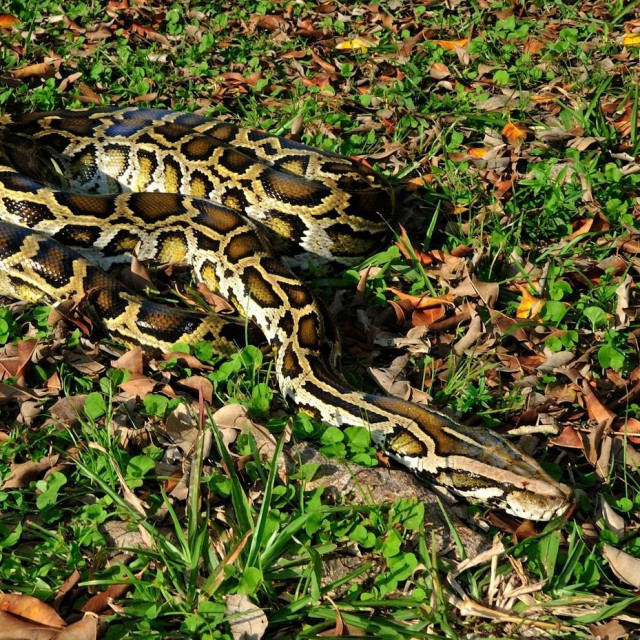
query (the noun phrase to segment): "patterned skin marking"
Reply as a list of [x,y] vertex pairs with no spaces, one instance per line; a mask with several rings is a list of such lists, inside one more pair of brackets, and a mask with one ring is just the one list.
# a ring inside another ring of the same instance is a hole
[[[59,197],[58,193],[0,168],[0,198],[18,202],[27,191],[30,199],[48,206],[55,217],[49,228],[59,231],[77,216],[91,215],[101,234],[96,243],[98,249],[117,237],[120,229],[141,237],[144,258],[157,259],[178,237],[165,234],[174,228],[185,237],[177,252],[193,264],[197,279],[214,285],[263,331],[268,342],[276,349],[276,369],[283,394],[317,417],[341,425],[368,426],[375,441],[385,443],[389,454],[410,468],[460,492],[523,516],[546,520],[568,507],[572,491],[553,480],[535,463],[494,432],[460,425],[441,412],[395,399],[364,394],[348,386],[335,367],[337,350],[328,345],[325,312],[305,286],[276,259],[260,231],[239,213],[186,196],[156,193],[141,195],[103,196],[107,205],[80,198]],[[176,340],[194,342],[215,330],[214,341],[234,329],[216,316],[201,317],[174,311],[168,313],[160,306],[140,298],[77,253],[29,229],[16,232],[4,221],[0,225],[0,292],[24,291],[26,296],[39,289],[53,301],[75,293],[88,293],[107,330],[125,341],[138,341],[152,348],[167,348]],[[340,178],[330,168],[334,161],[351,181],[360,173],[357,168],[345,169],[350,162],[262,134],[236,129],[234,139],[240,148],[253,148],[255,158],[265,158],[265,165],[251,178],[237,174],[218,184],[222,198],[236,189],[247,201],[246,211],[264,223],[265,213],[279,207],[293,218],[299,212],[311,232],[302,234],[324,243],[320,231],[332,228],[351,252],[353,248],[340,228],[352,195],[335,188]],[[143,122],[145,117],[172,120],[181,116],[161,110],[102,110],[84,116],[97,122],[94,140],[78,142],[76,133],[67,135],[72,157],[84,157],[88,148],[123,142],[105,138],[104,129],[119,121]],[[150,166],[162,167],[168,139],[160,139],[162,125],[147,124],[129,139],[148,146]],[[279,155],[306,153],[312,160],[305,171],[312,172],[311,182],[267,166],[275,148]],[[201,144],[193,153],[220,148],[220,142],[203,143],[207,135],[178,135],[178,129],[171,127],[169,131],[185,147],[194,140]],[[141,181],[158,185],[155,175],[130,175],[124,189]],[[355,232],[366,229],[365,218],[355,215],[349,222]],[[190,122],[204,130],[212,125],[197,118]],[[223,174],[211,169],[207,175],[215,182]],[[230,246],[237,260],[231,260],[223,254]],[[0,217],[11,215],[5,205]],[[189,167],[200,160],[190,156]],[[46,131],[46,116],[39,125]],[[70,116],[52,115],[53,120]],[[379,215],[379,209],[366,214]]]

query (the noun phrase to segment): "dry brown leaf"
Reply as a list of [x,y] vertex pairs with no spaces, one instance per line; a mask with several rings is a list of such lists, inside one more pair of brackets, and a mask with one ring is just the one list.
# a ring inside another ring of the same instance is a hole
[[582,450],[584,449],[584,444],[582,439],[580,436],[572,426],[565,426],[559,435],[549,441],[550,444],[567,448],[572,448]]
[[170,46],[170,40],[163,34],[150,27],[134,22],[131,26],[130,31],[152,42],[155,42],[165,46]]
[[198,370],[212,370],[212,367],[203,363],[194,356],[192,355],[181,352],[162,353],[162,359],[168,362],[174,359],[190,368]]
[[102,591],[93,596],[81,607],[81,611],[88,613],[89,612],[98,615],[107,613],[113,600],[123,597],[130,588],[131,584],[112,584]]
[[176,446],[178,446],[185,454],[189,454],[193,449],[197,440],[199,431],[197,421],[194,416],[188,405],[180,404],[167,418],[165,426],[165,430]]
[[412,326],[416,327],[421,326],[428,327],[440,320],[446,315],[446,311],[445,306],[442,304],[436,307],[431,307],[422,309],[416,308],[413,312],[411,318]]
[[188,378],[179,380],[178,383],[180,386],[190,388],[197,392],[201,392],[205,401],[208,403],[212,403],[213,391],[213,385],[210,380],[209,380],[203,376],[196,376],[189,376]]
[[268,625],[268,621],[266,616],[263,611],[251,602],[247,595],[241,594],[227,596],[226,609],[228,617],[228,623],[234,640],[259,640],[263,637]]
[[609,563],[614,574],[622,581],[638,589],[640,588],[640,559],[634,557],[610,545],[605,544],[602,551],[604,557]]
[[84,617],[80,620],[70,625],[54,636],[54,640],[94,640],[97,638],[98,626],[98,617],[92,613],[85,613]]
[[24,66],[10,71],[12,76],[17,79],[26,79],[35,77],[42,78],[47,78],[55,76],[55,67],[53,62],[42,62]]
[[607,528],[615,534],[618,539],[622,539],[624,537],[626,527],[624,518],[612,508],[607,501],[600,495],[597,497],[598,505],[597,513],[594,516],[603,520]]
[[524,45],[523,50],[524,54],[534,55],[538,54],[543,48],[546,43],[542,40],[531,37],[532,38],[528,38]]
[[581,388],[590,418],[600,425],[605,424],[609,425],[616,418],[616,414],[601,403],[601,402],[591,388],[590,384],[585,379],[581,386]]
[[21,340],[17,346],[17,356],[0,359],[0,379],[6,379],[11,377],[15,377],[19,378],[24,376],[26,367],[30,361],[38,343],[35,338],[30,340]]
[[79,416],[82,414],[86,399],[86,394],[80,394],[82,395],[64,397],[57,401],[49,410],[52,417],[72,427],[78,424]]
[[478,342],[479,339],[486,333],[482,325],[481,319],[479,315],[475,315],[472,319],[468,329],[464,336],[457,341],[454,346],[454,351],[458,356]]
[[59,627],[51,627],[17,617],[5,612],[0,611],[0,640],[53,640],[59,631]]
[[63,351],[63,357],[66,363],[81,373],[88,375],[97,375],[101,373],[106,369],[105,365],[99,362],[95,358],[76,351]]
[[255,13],[250,16],[250,24],[262,28],[272,31],[284,29],[286,25],[286,21],[282,15],[275,14],[265,15]]
[[630,442],[634,444],[640,444],[640,420],[630,417],[626,418],[621,418],[622,425],[616,429],[618,434],[627,437]]
[[429,73],[432,78],[440,80],[445,78],[451,75],[450,71],[446,65],[441,63],[433,63],[429,69]]
[[59,459],[59,454],[44,457],[37,461],[29,460],[22,463],[13,463],[10,467],[10,472],[9,476],[2,485],[3,490],[9,489],[24,488],[29,486],[30,482],[39,478],[42,474],[56,465]]
[[55,608],[58,609],[61,602],[68,593],[73,589],[74,589],[80,580],[81,576],[80,572],[75,569],[72,572],[58,589],[54,601]]
[[629,631],[622,626],[617,620],[610,620],[605,623],[589,625],[588,627],[593,636],[599,640],[619,640],[623,638],[630,638]]
[[0,593],[0,610],[47,626],[61,628],[65,626],[65,622],[52,607],[34,597],[20,594],[10,594]]
[[118,359],[111,361],[111,366],[115,368],[128,370],[132,373],[136,373],[141,374],[143,370],[142,348],[138,346],[128,351],[118,358]]
[[136,397],[143,399],[153,391],[157,385],[156,381],[142,374],[135,373],[126,381],[119,384],[120,389],[126,394],[131,397]]

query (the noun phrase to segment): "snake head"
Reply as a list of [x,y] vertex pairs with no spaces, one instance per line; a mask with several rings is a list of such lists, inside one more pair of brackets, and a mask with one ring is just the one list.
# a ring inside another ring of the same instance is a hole
[[482,427],[472,427],[457,423],[444,413],[396,400],[386,399],[376,404],[391,408],[405,418],[404,424],[385,436],[385,448],[392,457],[434,483],[445,486],[460,495],[503,510],[517,517],[543,521],[552,519],[566,512],[573,503],[573,492],[569,487],[555,480],[533,459],[525,455],[498,433]]
[[569,487],[555,480],[534,460],[524,454],[500,435],[484,428],[470,427],[456,424],[454,429],[443,428],[443,437],[437,443],[443,449],[447,447],[444,440],[448,440],[449,450],[443,458],[444,466],[435,474],[434,481],[450,488],[457,494],[503,510],[517,517],[541,521],[551,520],[567,511],[573,502],[573,492]]

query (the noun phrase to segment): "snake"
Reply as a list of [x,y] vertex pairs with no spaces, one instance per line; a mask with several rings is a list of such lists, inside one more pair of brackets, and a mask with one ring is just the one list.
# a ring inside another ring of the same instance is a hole
[[[573,492],[495,430],[457,422],[447,411],[353,388],[340,371],[340,334],[330,314],[307,283],[327,265],[350,266],[384,245],[395,205],[394,193],[383,177],[354,159],[304,145],[290,139],[194,114],[162,109],[127,107],[10,115],[0,117],[0,294],[18,299],[56,304],[71,298],[85,300],[106,332],[119,341],[168,352],[174,344],[209,340],[217,353],[230,354],[244,340],[246,322],[258,328],[272,349],[277,380],[282,396],[299,410],[328,425],[365,427],[387,455],[428,482],[488,507],[500,509],[520,518],[544,521],[563,515],[573,506]],[[239,318],[172,308],[132,291],[114,275],[113,265],[130,262],[132,252],[144,263],[189,265],[196,280],[229,301],[241,313]]]

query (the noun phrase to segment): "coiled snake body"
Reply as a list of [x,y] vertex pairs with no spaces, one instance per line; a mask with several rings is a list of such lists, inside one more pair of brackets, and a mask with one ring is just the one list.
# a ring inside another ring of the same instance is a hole
[[204,317],[150,302],[128,289],[102,268],[124,260],[137,245],[138,259],[191,265],[197,279],[223,295],[260,328],[274,350],[279,389],[301,409],[330,424],[366,426],[391,457],[432,481],[521,517],[544,520],[558,515],[571,504],[572,491],[548,476],[539,465],[491,430],[461,425],[435,409],[392,398],[363,393],[351,388],[337,371],[339,340],[328,316],[309,289],[281,259],[294,266],[332,262],[348,264],[379,247],[388,227],[385,219],[394,205],[391,193],[379,177],[346,159],[277,137],[188,114],[152,109],[107,109],[82,112],[59,112],[2,118],[0,124],[0,293],[24,299],[56,302],[77,294],[88,295],[107,330],[119,339],[165,350],[175,343],[209,339],[220,353],[232,350],[239,326],[214,314]]

